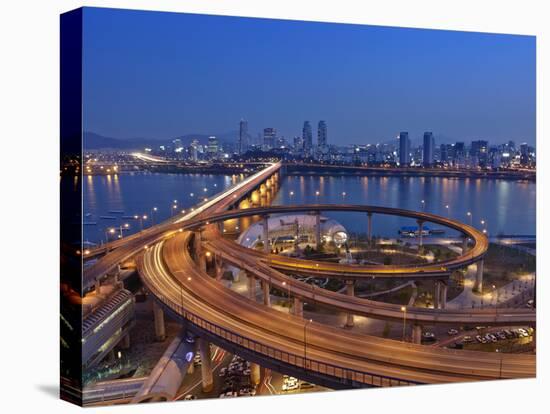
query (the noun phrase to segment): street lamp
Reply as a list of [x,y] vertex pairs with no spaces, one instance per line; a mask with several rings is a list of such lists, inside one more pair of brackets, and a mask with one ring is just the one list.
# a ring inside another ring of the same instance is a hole
[[109,228],[105,230],[106,240],[107,244],[109,241],[109,234],[115,234],[115,229],[113,228]]
[[447,211],[447,215],[449,219],[450,216],[450,211],[448,203],[445,207]]
[[472,224],[473,217],[471,212],[469,211],[468,210],[467,215],[469,217],[470,223],[470,227]]
[[153,207],[151,211],[152,226],[153,224],[154,226],[154,214],[156,213],[158,209],[157,207]]
[[119,227],[120,233],[120,237],[122,240],[123,236],[123,226],[126,230],[127,229],[129,228],[129,224],[127,223],[123,224],[125,225],[120,225]]
[[425,200],[421,200],[421,208],[423,212],[425,209]]
[[308,324],[312,322],[312,319],[308,319],[304,324],[304,369],[307,369],[306,363],[307,357],[307,346],[306,331]]
[[407,309],[405,306],[401,306],[401,310],[403,313],[403,328],[402,337],[402,341],[405,342],[406,321],[406,315]]

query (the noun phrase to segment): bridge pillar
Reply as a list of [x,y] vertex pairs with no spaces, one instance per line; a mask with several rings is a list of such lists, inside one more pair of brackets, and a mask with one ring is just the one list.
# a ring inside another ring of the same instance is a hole
[[153,301],[154,324],[155,328],[155,336],[157,341],[164,341],[166,335],[165,333],[165,329],[164,312],[160,305],[155,301]]
[[440,308],[441,290],[441,283],[440,281],[436,281],[435,284],[435,291],[433,296],[434,300],[434,309],[438,309]]
[[258,190],[254,190],[256,191],[252,191],[251,196],[251,204],[256,207],[257,206],[259,206],[260,202],[260,194]]
[[202,244],[202,229],[200,229],[195,233],[194,246],[195,255],[197,262],[198,260],[199,267],[202,271],[206,271],[206,258],[203,251]]
[[440,282],[440,298],[439,302],[440,306],[440,309],[444,309],[446,308],[447,298],[448,285],[444,282]]
[[256,280],[253,274],[249,273],[247,273],[248,296],[251,300],[255,301],[256,299]]
[[372,215],[374,215],[370,212],[368,212],[367,215],[368,220],[367,233],[367,237],[368,245],[371,246],[372,244]]
[[260,197],[265,197],[267,192],[266,186],[265,184],[261,184],[260,187]]
[[476,278],[474,288],[474,290],[478,292],[482,292],[483,276],[483,274],[484,260],[482,259],[477,262],[476,267],[477,265]]
[[462,255],[466,254],[466,253],[468,249],[468,237],[464,236],[466,237],[463,237],[462,246]]
[[187,374],[192,375],[194,372],[194,361],[192,361],[189,365],[187,370]]
[[251,363],[250,366],[250,377],[251,383],[255,385],[259,385],[260,383],[261,378],[260,365],[259,365],[255,363]]
[[423,246],[423,227],[424,221],[422,220],[417,220],[419,235],[419,254],[422,250]]
[[[349,296],[354,296],[355,294],[354,289],[355,285],[355,281],[353,280],[347,280],[345,281],[346,289],[346,294]],[[353,327],[354,325],[354,315],[348,312],[345,326],[348,327]]]
[[296,316],[303,317],[303,303],[298,297],[294,297],[293,312],[294,315]]
[[219,281],[222,279],[224,272],[224,267],[221,258],[219,256],[215,258],[215,264],[216,276],[216,280]]
[[210,343],[203,338],[199,338],[199,349],[201,360],[201,368],[202,388],[203,392],[210,392],[213,388],[213,379],[211,361]]
[[125,350],[130,348],[130,335],[128,332],[122,339],[120,343],[120,347]]
[[266,254],[270,253],[271,249],[270,247],[268,237],[269,239],[268,215],[264,215],[262,220],[263,232],[262,238],[263,244],[263,249]]
[[315,235],[316,247],[318,251],[321,247],[321,231],[320,216],[320,212],[316,212],[315,215],[316,219],[315,230]]
[[416,344],[421,344],[422,332],[422,328],[420,325],[416,324],[414,324],[412,330],[412,342]]
[[271,306],[270,295],[270,286],[268,282],[266,281],[262,281],[263,301],[264,305],[269,306]]

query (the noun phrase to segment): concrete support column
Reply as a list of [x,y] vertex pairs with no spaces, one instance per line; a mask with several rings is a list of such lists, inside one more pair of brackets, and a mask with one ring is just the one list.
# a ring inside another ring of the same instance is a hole
[[440,281],[436,281],[435,283],[434,302],[434,309],[438,309],[440,308],[441,288],[441,283]]
[[199,349],[201,360],[201,368],[202,388],[203,392],[210,392],[213,388],[213,379],[211,361],[210,343],[203,338],[199,338]]
[[221,257],[216,257],[215,261],[216,279],[218,281],[220,281],[222,279],[224,272],[223,261],[222,263]]
[[440,287],[441,285],[440,292],[440,298],[439,302],[440,306],[440,309],[444,309],[446,308],[447,296],[448,287],[447,283],[441,282],[440,283]]
[[163,341],[166,336],[165,329],[164,312],[160,305],[153,301],[154,324],[155,328],[155,336],[157,341]]
[[476,280],[474,286],[474,290],[478,292],[482,292],[483,276],[483,271],[484,263],[483,259],[477,262]]
[[271,249],[269,243],[269,232],[268,217],[269,216],[265,215],[262,220],[263,231],[262,242],[263,240],[264,253],[270,253]]
[[369,212],[370,213],[367,213],[368,220],[367,233],[367,239],[369,246],[372,245],[372,216],[373,214]]
[[247,273],[248,296],[251,300],[255,301],[256,299],[256,282],[255,277],[251,274]]
[[269,306],[271,306],[270,295],[270,286],[268,282],[264,281],[262,281],[263,301],[264,305]]
[[321,231],[320,216],[320,212],[316,212],[315,217],[316,215],[315,234],[316,248],[319,250],[321,246]]
[[303,303],[299,298],[295,297],[294,297],[293,310],[293,314],[296,316],[303,317]]
[[189,365],[187,370],[187,374],[193,375],[191,374],[193,374],[195,369],[194,365],[194,361],[192,361]]
[[412,330],[412,342],[416,344],[421,344],[422,332],[422,328],[420,325],[414,324]]
[[466,253],[468,249],[468,239],[467,237],[463,237],[462,246],[462,255],[466,254]]
[[251,383],[255,385],[259,385],[260,383],[261,378],[260,365],[259,365],[255,363],[251,363],[250,366],[250,377]]
[[417,220],[419,235],[419,252],[422,248],[423,244],[423,227],[424,221],[422,220]]
[[122,339],[120,343],[120,347],[123,349],[129,349],[130,347],[130,335],[128,332]]
[[198,261],[199,267],[202,271],[206,271],[206,259],[202,246],[202,229],[198,230],[200,231],[195,232],[194,248],[196,260]]
[[[349,296],[354,296],[355,294],[354,289],[355,285],[355,281],[353,280],[347,280],[345,281],[346,287],[346,294]],[[354,325],[354,315],[348,312],[345,326],[348,327],[353,327]]]

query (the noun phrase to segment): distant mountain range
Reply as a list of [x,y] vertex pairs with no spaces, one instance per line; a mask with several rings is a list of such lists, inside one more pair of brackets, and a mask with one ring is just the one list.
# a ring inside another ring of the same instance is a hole
[[188,134],[168,139],[140,138],[116,138],[104,136],[90,131],[84,131],[83,144],[84,148],[89,150],[98,149],[141,150],[146,147],[157,147],[161,145],[170,145],[172,141],[179,138],[184,146],[188,146],[192,141],[196,139],[202,144],[206,144],[209,136],[215,135],[222,144],[227,143],[234,143],[237,141],[238,133],[237,131],[228,132],[219,134]]

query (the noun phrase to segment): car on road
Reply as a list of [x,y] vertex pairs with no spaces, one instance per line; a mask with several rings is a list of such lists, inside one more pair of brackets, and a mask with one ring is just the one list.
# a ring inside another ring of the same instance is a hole
[[186,396],[185,394],[184,400],[195,400],[197,397],[195,395],[191,394],[187,394]]
[[432,332],[424,332],[422,335],[423,339],[426,341],[435,341],[436,339],[435,334]]
[[469,335],[467,335],[463,337],[462,340],[463,343],[469,343],[473,342],[473,338]]
[[450,329],[447,331],[448,335],[452,335],[450,336],[456,335],[458,334],[458,330],[456,329],[450,328],[452,329]]

